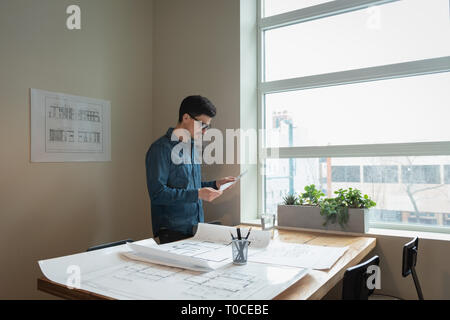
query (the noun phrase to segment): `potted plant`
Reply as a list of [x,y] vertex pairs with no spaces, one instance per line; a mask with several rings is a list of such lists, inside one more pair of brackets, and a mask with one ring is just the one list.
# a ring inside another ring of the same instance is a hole
[[278,206],[278,226],[283,227],[294,227],[311,229],[322,228],[323,219],[320,214],[320,200],[324,195],[321,191],[317,189],[315,185],[309,185],[304,188],[304,192],[298,195],[298,196],[290,194],[283,198],[283,203]]
[[320,206],[321,210],[320,214],[324,217],[325,221],[323,224],[327,229],[363,233],[367,232],[368,209],[375,206],[377,204],[370,199],[368,195],[362,195],[359,189],[348,188],[348,190],[344,189],[340,189],[334,192],[336,194],[336,198],[328,198],[321,200]]
[[298,201],[300,205],[314,206],[318,206],[320,203],[320,198],[326,195],[322,192],[323,191],[318,190],[314,184],[313,185],[307,186],[304,189],[304,193],[300,194],[299,199]]
[[321,198],[325,195],[313,185],[305,186],[305,191],[293,202],[293,195],[289,195],[284,198],[284,203],[278,206],[278,226],[283,227],[290,227],[336,231],[341,231],[357,233],[367,233],[368,209],[376,205],[367,195],[362,195],[358,189],[340,189],[334,192],[335,198]]
[[284,205],[289,206],[298,205],[298,199],[296,195],[292,194],[289,194],[283,197],[283,201]]

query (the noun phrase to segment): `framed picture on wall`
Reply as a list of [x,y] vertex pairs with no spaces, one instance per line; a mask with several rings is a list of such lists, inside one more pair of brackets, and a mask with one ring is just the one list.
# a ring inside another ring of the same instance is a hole
[[31,89],[31,162],[102,162],[111,161],[111,128],[110,121],[111,107],[109,101],[52,92],[35,89]]

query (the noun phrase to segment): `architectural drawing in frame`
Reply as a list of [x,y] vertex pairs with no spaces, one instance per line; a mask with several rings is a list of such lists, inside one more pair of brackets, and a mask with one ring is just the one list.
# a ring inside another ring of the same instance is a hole
[[31,89],[31,162],[94,162],[111,161],[110,118],[111,109],[109,101],[77,96],[34,89]]

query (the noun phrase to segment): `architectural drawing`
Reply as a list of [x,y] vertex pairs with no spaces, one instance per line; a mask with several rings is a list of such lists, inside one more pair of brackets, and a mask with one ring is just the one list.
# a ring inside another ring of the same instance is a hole
[[33,162],[92,161],[110,161],[110,105],[108,101],[31,89],[31,105],[32,125],[31,129],[32,143],[32,151],[31,158]]
[[86,275],[82,278],[81,288],[118,299],[165,299],[182,300],[186,299],[199,300],[224,300],[271,299],[289,286],[297,281],[307,274],[308,270],[296,268],[268,266],[261,264],[249,264],[243,267],[237,267],[230,264],[218,270],[205,273],[191,271],[178,268],[133,261],[129,261],[107,269],[100,270]]
[[[208,242],[210,241],[200,241],[187,240],[174,243],[170,243],[158,246],[159,249],[168,252],[175,253],[180,255],[196,257],[213,261],[219,262],[231,257],[231,247],[227,244]],[[214,259],[209,258],[212,254],[206,255],[209,253],[218,252],[216,251],[220,249],[224,249],[220,251],[226,254],[221,256],[215,255]]]
[[[134,243],[127,244],[133,251],[125,253],[125,257],[145,262],[156,263],[178,267],[196,271],[210,271],[215,270],[232,261],[231,237],[230,232],[235,231],[236,228],[224,226],[219,226],[211,224],[199,223],[195,236],[192,238],[171,243],[160,245],[152,244],[148,246],[144,246]],[[269,243],[270,239],[270,234],[268,231],[254,230],[249,236],[252,246],[249,250],[249,256],[253,248],[256,250],[266,247]],[[247,229],[244,234],[250,231]]]
[[258,285],[258,277],[252,274],[249,274],[245,272],[238,272],[229,270],[224,272],[212,272],[196,276],[192,276],[185,279],[186,282],[191,282],[192,284],[184,293],[189,294],[191,298],[204,299],[208,299],[208,297],[214,296],[220,299],[232,299],[238,296],[245,297],[250,296],[257,290],[263,289],[265,285]]

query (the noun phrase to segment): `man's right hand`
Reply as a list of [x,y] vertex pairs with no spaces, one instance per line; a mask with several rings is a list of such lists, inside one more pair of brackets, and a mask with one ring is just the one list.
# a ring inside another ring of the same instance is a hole
[[198,193],[199,199],[209,202],[211,202],[222,195],[223,192],[212,188],[202,188],[198,190]]

